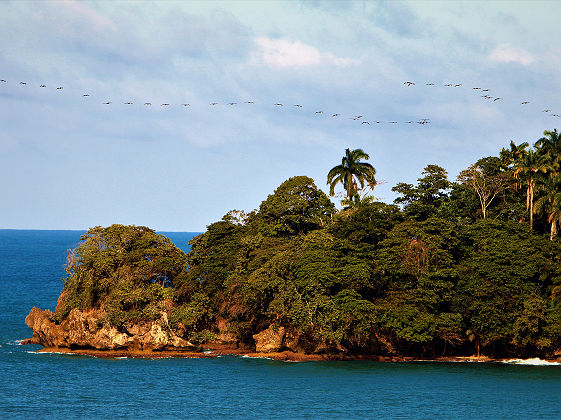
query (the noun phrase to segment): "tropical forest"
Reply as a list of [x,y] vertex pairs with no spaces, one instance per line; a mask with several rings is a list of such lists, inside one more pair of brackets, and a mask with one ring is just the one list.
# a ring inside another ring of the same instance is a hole
[[64,289],[53,319],[60,324],[73,309],[103,308],[104,316],[99,321],[124,332],[132,324],[161,317],[163,307],[168,308],[167,325],[180,337],[201,345],[218,340],[226,329],[237,346],[255,347],[255,336],[263,331],[282,332],[281,348],[301,353],[359,356],[378,354],[426,358],[483,354],[493,357],[557,357],[561,344],[561,243],[559,233],[561,218],[561,136],[555,129],[533,143],[508,144],[494,156],[482,157],[451,180],[445,168],[428,163],[415,184],[399,183],[392,188],[397,198],[390,204],[375,200],[376,175],[375,158],[362,149],[344,150],[341,162],[326,163],[326,178],[316,182],[307,176],[294,176],[280,185],[253,211],[232,210],[190,241],[190,250],[186,255],[168,239],[145,227],[117,225],[93,228],[84,234],[78,247],[69,253]]

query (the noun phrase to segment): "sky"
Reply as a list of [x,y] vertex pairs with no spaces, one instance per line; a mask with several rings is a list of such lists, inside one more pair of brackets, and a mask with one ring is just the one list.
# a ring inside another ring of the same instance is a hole
[[84,229],[116,223],[147,226],[160,231],[201,231],[232,209],[252,211],[286,179],[303,174],[314,179],[317,186],[327,192],[326,175],[332,167],[340,164],[346,148],[365,150],[377,172],[376,199],[390,203],[396,198],[391,188],[400,182],[415,183],[425,166],[435,163],[447,169],[450,180],[481,157],[496,155],[512,141],[534,143],[547,131],[561,126],[561,33],[559,29],[560,1],[168,1],[7,1],[0,2],[0,215],[0,229]]

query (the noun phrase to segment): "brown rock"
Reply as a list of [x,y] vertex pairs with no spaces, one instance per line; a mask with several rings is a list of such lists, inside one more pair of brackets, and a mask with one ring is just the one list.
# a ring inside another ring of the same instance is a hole
[[271,325],[270,327],[253,336],[256,346],[256,352],[279,352],[283,348],[285,333],[284,327],[275,326]]
[[67,317],[59,325],[51,321],[53,314],[50,310],[42,311],[38,308],[33,308],[26,318],[26,323],[33,331],[33,337],[25,342],[29,344],[38,344],[51,348],[90,349],[105,351],[125,350],[140,351],[200,351],[200,348],[174,334],[169,327],[167,313],[163,311],[159,320],[148,323],[131,325],[127,327],[126,332],[122,332],[114,327],[106,325],[101,326],[100,320],[106,313],[94,310],[83,312],[78,309],[72,309]]

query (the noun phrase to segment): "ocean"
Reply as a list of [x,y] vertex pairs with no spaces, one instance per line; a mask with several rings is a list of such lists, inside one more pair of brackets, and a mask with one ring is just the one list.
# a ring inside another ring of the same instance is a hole
[[[24,320],[32,306],[53,310],[61,289],[66,251],[76,245],[82,231],[62,231],[0,230],[0,418],[182,418],[194,416],[212,418],[418,418],[426,419],[489,418],[527,419],[532,418],[561,419],[561,365],[546,364],[539,361],[514,361],[510,363],[446,363],[432,362],[386,363],[358,361],[350,362],[314,362],[296,363],[228,356],[211,359],[102,359],[84,356],[38,353],[39,346],[22,346],[18,342],[32,335]],[[188,250],[187,242],[195,233],[164,233],[180,248]]]

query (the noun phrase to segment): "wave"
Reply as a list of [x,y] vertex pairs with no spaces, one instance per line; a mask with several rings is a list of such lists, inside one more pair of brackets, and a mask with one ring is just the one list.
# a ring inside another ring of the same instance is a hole
[[498,363],[509,364],[521,365],[536,366],[560,366],[561,362],[550,361],[537,358],[531,358],[529,359],[511,359],[499,360]]

